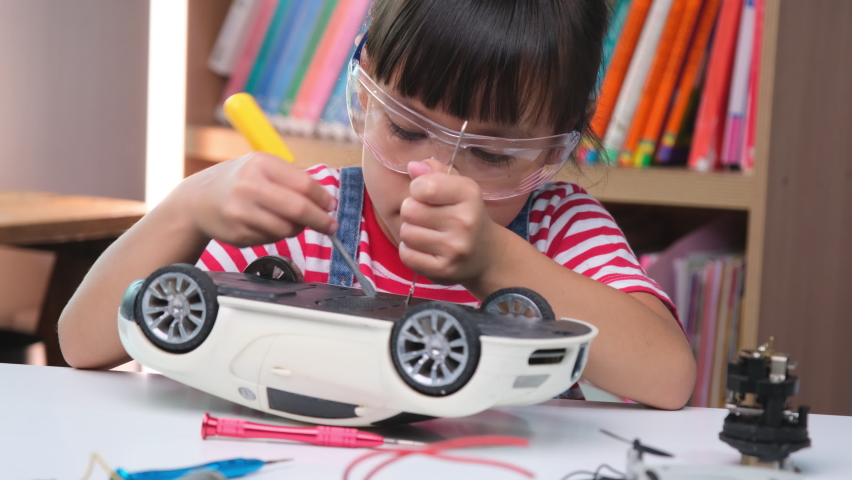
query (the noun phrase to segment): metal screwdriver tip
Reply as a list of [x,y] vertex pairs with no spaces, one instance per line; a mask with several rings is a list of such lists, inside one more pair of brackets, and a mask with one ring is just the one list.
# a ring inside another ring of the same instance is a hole
[[427,443],[414,441],[399,439],[389,438],[385,438],[384,441],[385,444],[401,445],[410,446],[425,446]]
[[290,458],[282,458],[284,459],[271,460],[263,462],[268,465],[269,464],[279,463],[292,461],[294,459]]

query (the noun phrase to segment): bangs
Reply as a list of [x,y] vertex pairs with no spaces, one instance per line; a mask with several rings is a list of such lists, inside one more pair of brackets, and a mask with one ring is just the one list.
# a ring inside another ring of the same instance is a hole
[[553,135],[586,128],[589,99],[596,86],[603,37],[608,19],[607,5],[603,0],[377,0],[374,6],[366,46],[369,62],[368,70],[376,81],[390,85],[402,96],[422,102],[427,108],[439,110],[458,118],[513,126],[523,120],[552,128]]

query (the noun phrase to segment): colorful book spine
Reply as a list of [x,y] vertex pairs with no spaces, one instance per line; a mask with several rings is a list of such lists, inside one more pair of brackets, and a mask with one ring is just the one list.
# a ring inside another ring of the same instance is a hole
[[666,116],[672,104],[672,97],[686,57],[690,41],[695,31],[696,25],[704,0],[684,0],[684,11],[668,57],[668,61],[664,68],[653,103],[651,107],[632,162],[634,166],[641,167],[650,165],[652,161]]
[[670,9],[645,80],[636,110],[630,123],[619,157],[619,165],[623,167],[632,167],[634,163],[634,157],[640,138],[649,118],[651,109],[654,104],[673,46],[683,20],[683,15],[685,11],[686,0],[680,0],[673,3]]
[[279,55],[273,58],[272,73],[268,88],[258,96],[257,100],[262,109],[269,113],[277,113],[286,91],[295,74],[295,70],[302,56],[306,53],[307,45],[318,22],[324,6],[328,4],[328,0],[313,0],[302,3],[294,16],[293,27],[287,34],[283,49]]
[[338,79],[320,118],[319,124],[317,128],[317,132],[321,137],[330,138],[337,140],[356,140],[357,138],[350,122],[346,102],[346,92],[348,76],[348,63],[344,67]]
[[261,0],[253,20],[250,25],[249,32],[241,52],[237,59],[230,78],[224,90],[220,105],[232,95],[243,91],[264,39],[277,7],[279,0]]
[[[343,0],[338,6],[333,16],[331,23],[341,25],[337,29],[329,28],[330,35],[326,35],[318,48],[318,52],[309,68],[302,88],[298,94],[294,103],[291,116],[301,121],[303,129],[312,129],[318,120],[334,86],[338,74],[341,70],[346,61],[360,26],[363,22],[371,0]],[[337,20],[333,17],[342,17]]]
[[709,43],[717,17],[721,0],[706,0],[703,5],[694,36],[678,85],[673,95],[672,105],[664,127],[656,157],[657,163],[666,164],[672,163],[675,144],[688,110],[693,93],[696,87],[701,87],[702,75],[702,67],[706,62],[706,58]]
[[222,27],[218,35],[208,60],[208,67],[213,71],[226,77],[231,74],[247,37],[257,9],[261,0],[234,0],[229,9]]
[[607,132],[603,143],[607,158],[616,159],[618,154],[623,147],[644,87],[645,81],[672,5],[672,0],[655,0],[649,12],[632,60],[629,67],[611,119],[607,128]]
[[748,83],[752,57],[755,23],[755,0],[745,0],[743,7],[743,11],[741,15],[736,51],[730,89],[726,120],[721,153],[721,164],[728,168],[739,168],[741,163],[742,143],[744,131],[744,122],[747,106]]
[[723,0],[708,66],[707,77],[696,121],[695,132],[689,156],[688,164],[690,168],[700,171],[712,171],[720,166],[720,153],[724,122],[737,36],[743,0]]
[[603,44],[603,56],[598,78],[599,83],[597,88],[600,88],[614,51],[626,21],[630,8],[631,0],[617,0],[613,10],[613,14],[609,28]]
[[720,289],[722,260],[714,259],[707,264],[704,291],[701,342],[699,347],[698,370],[698,377],[696,385],[697,399],[696,406],[708,407],[709,389],[712,373],[712,356],[715,349],[718,302]]
[[629,11],[614,51],[601,88],[601,93],[598,99],[596,112],[592,122],[592,127],[596,135],[600,137],[604,136],[625,77],[641,33],[643,29],[647,15],[652,4],[652,0],[634,0],[630,5]]
[[754,167],[754,153],[756,125],[756,113],[762,49],[762,43],[765,0],[756,0],[755,5],[755,26],[752,57],[749,81],[747,107],[745,121],[745,131],[743,145],[743,150],[741,154],[742,162],[742,169],[745,171],[751,171]]
[[260,84],[264,79],[264,74],[271,69],[270,60],[273,56],[273,51],[280,46],[283,39],[282,37],[286,38],[287,27],[287,21],[291,18],[290,13],[294,8],[296,3],[300,3],[305,0],[280,0],[268,29],[259,52],[256,58],[249,77],[243,90],[248,93],[252,94],[256,98],[258,93],[261,88]]
[[316,52],[321,39],[327,32],[327,28],[332,15],[338,3],[338,0],[327,0],[323,10],[320,15],[320,19],[309,40],[305,53],[299,61],[292,80],[287,87],[284,97],[279,108],[279,113],[284,116],[289,115],[296,96],[301,86],[307,71],[308,67]]

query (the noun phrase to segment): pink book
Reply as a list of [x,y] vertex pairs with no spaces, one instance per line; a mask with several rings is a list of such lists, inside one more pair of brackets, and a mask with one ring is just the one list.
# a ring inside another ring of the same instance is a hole
[[743,5],[738,35],[736,53],[731,80],[727,114],[721,152],[721,161],[724,166],[731,168],[740,168],[744,129],[744,120],[746,115],[748,86],[753,54],[753,46],[755,23],[755,0],[746,0]]
[[292,109],[291,116],[313,123],[318,121],[328,99],[351,50],[360,26],[363,21],[370,4],[370,0],[342,0],[333,14],[328,30],[329,34],[323,38],[318,48],[317,53],[309,68],[303,83],[308,88],[302,88],[297,96]]
[[248,35],[234,67],[232,73],[221,98],[220,105],[231,95],[241,92],[244,87],[252,69],[279,0],[261,0],[249,29]]
[[715,350],[717,313],[722,261],[717,259],[709,261],[706,268],[705,286],[703,304],[703,317],[698,364],[698,377],[696,387],[695,406],[704,407],[708,406],[709,389],[712,375],[712,356]]
[[754,151],[756,124],[756,112],[762,48],[763,24],[765,0],[755,0],[755,23],[753,48],[747,98],[747,107],[745,119],[745,130],[741,158],[741,166],[744,171],[751,171],[754,167]]

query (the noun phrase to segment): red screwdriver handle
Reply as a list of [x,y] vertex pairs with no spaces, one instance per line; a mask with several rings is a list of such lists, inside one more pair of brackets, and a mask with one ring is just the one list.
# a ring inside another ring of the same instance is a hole
[[347,448],[361,448],[379,446],[385,444],[382,436],[359,431],[353,428],[322,426],[314,427],[293,427],[259,424],[238,419],[224,418],[218,418],[205,414],[202,424],[202,439],[211,436],[217,436],[237,438],[254,438],[288,440],[309,443],[321,446],[327,446]]

